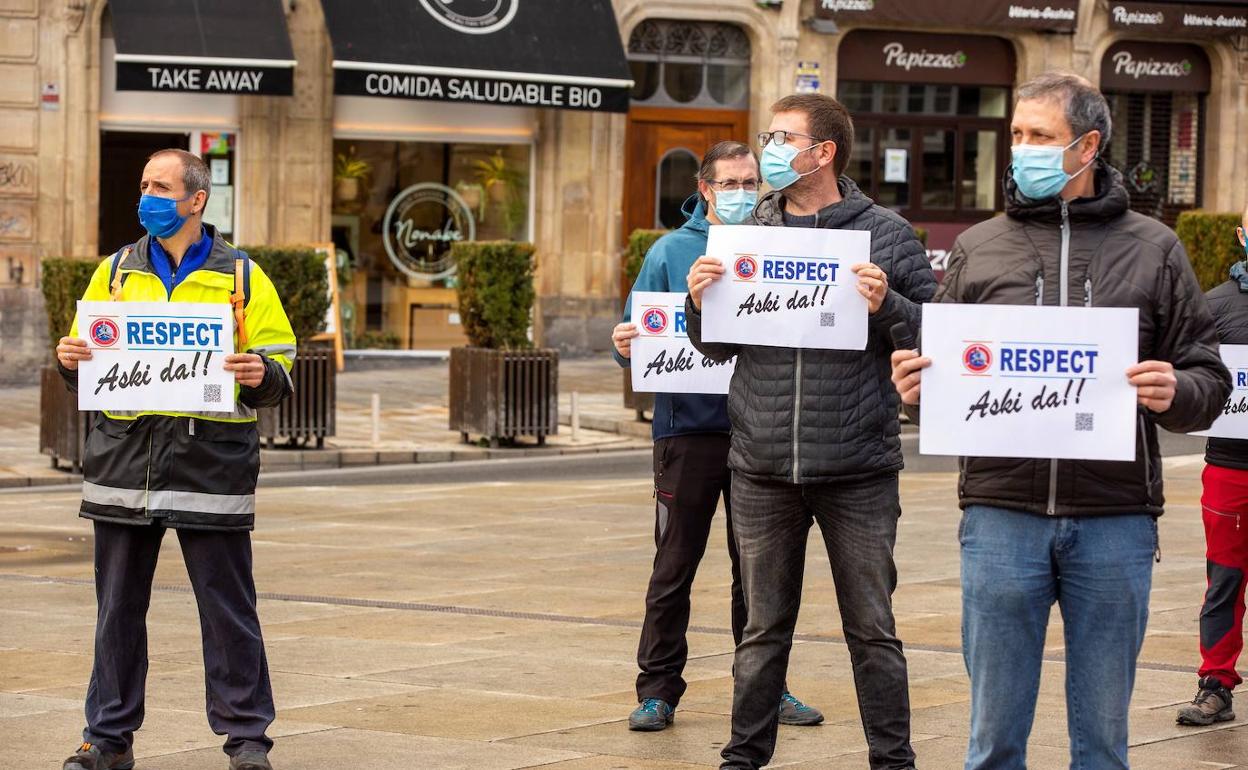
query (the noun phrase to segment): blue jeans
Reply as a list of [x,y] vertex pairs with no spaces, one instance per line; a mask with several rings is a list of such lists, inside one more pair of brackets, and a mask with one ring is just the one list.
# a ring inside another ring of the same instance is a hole
[[1095,517],[1049,517],[976,504],[965,510],[960,527],[964,658],[971,682],[972,714],[966,770],[1025,770],[1027,742],[1033,722],[1050,607],[1058,603],[1065,629],[1067,714],[1072,770],[1115,770],[1128,768],[1128,712],[1137,659],[1146,630],[1153,558],[1158,546],[1156,520],[1148,514]]

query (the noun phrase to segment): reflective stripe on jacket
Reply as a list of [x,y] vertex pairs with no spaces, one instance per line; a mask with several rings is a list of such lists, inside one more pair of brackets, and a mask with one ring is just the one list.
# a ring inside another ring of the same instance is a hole
[[[271,280],[253,263],[250,267],[250,298],[246,305],[247,351],[261,355],[266,367],[263,381],[255,388],[236,386],[236,406],[233,412],[112,411],[100,413],[87,437],[83,461],[84,484],[81,516],[121,523],[145,524],[157,521],[172,527],[248,530],[254,525],[254,495],[259,464],[259,447],[255,408],[275,406],[294,391],[288,373],[295,357],[295,336]],[[147,235],[138,242],[119,267],[123,279],[120,301],[227,303],[235,288],[235,259],[239,253],[210,226],[204,225],[213,247],[205,264],[190,274],[169,293],[150,263]],[[99,265],[82,300],[111,301],[109,278],[114,257],[110,256]],[[77,389],[77,373],[61,370],[71,389]],[[76,317],[69,336],[80,337]]]

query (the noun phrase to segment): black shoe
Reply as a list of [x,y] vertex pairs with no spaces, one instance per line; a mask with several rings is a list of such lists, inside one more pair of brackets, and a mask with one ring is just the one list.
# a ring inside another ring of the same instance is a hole
[[244,751],[231,757],[229,766],[230,770],[273,770],[266,753],[261,751]]
[[125,752],[118,754],[102,751],[98,746],[88,743],[83,743],[74,755],[64,761],[63,770],[132,770],[134,766],[133,748],[127,748]]

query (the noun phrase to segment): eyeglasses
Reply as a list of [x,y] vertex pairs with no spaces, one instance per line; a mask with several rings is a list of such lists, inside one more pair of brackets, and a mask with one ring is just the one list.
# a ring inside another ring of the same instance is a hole
[[769,142],[774,141],[778,145],[784,146],[790,137],[801,137],[809,139],[813,142],[819,142],[818,138],[813,136],[791,131],[778,130],[774,131],[765,131],[758,134],[757,138],[760,148],[765,148]]
[[741,190],[748,192],[758,192],[761,182],[757,179],[748,179],[744,180],[730,179],[725,180],[707,180],[707,183],[719,191],[730,192]]

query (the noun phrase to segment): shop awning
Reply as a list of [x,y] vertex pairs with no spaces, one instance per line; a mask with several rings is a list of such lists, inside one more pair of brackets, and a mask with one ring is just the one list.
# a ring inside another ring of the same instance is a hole
[[109,0],[116,46],[116,81],[118,90],[241,94],[292,95],[295,61],[281,0]]
[[979,0],[972,4],[963,0],[865,0],[815,0],[815,18],[858,24],[888,22],[922,26],[969,26],[990,29],[1031,29],[1070,33],[1075,30],[1079,0]]
[[607,0],[322,0],[334,51],[335,90],[337,94],[615,112],[627,111],[632,83],[611,1]]
[[1132,1],[1114,2],[1109,3],[1110,28],[1118,30],[1191,38],[1206,38],[1248,34],[1248,3],[1241,1],[1218,4],[1199,2],[1177,2],[1170,0],[1163,2],[1136,2]]

